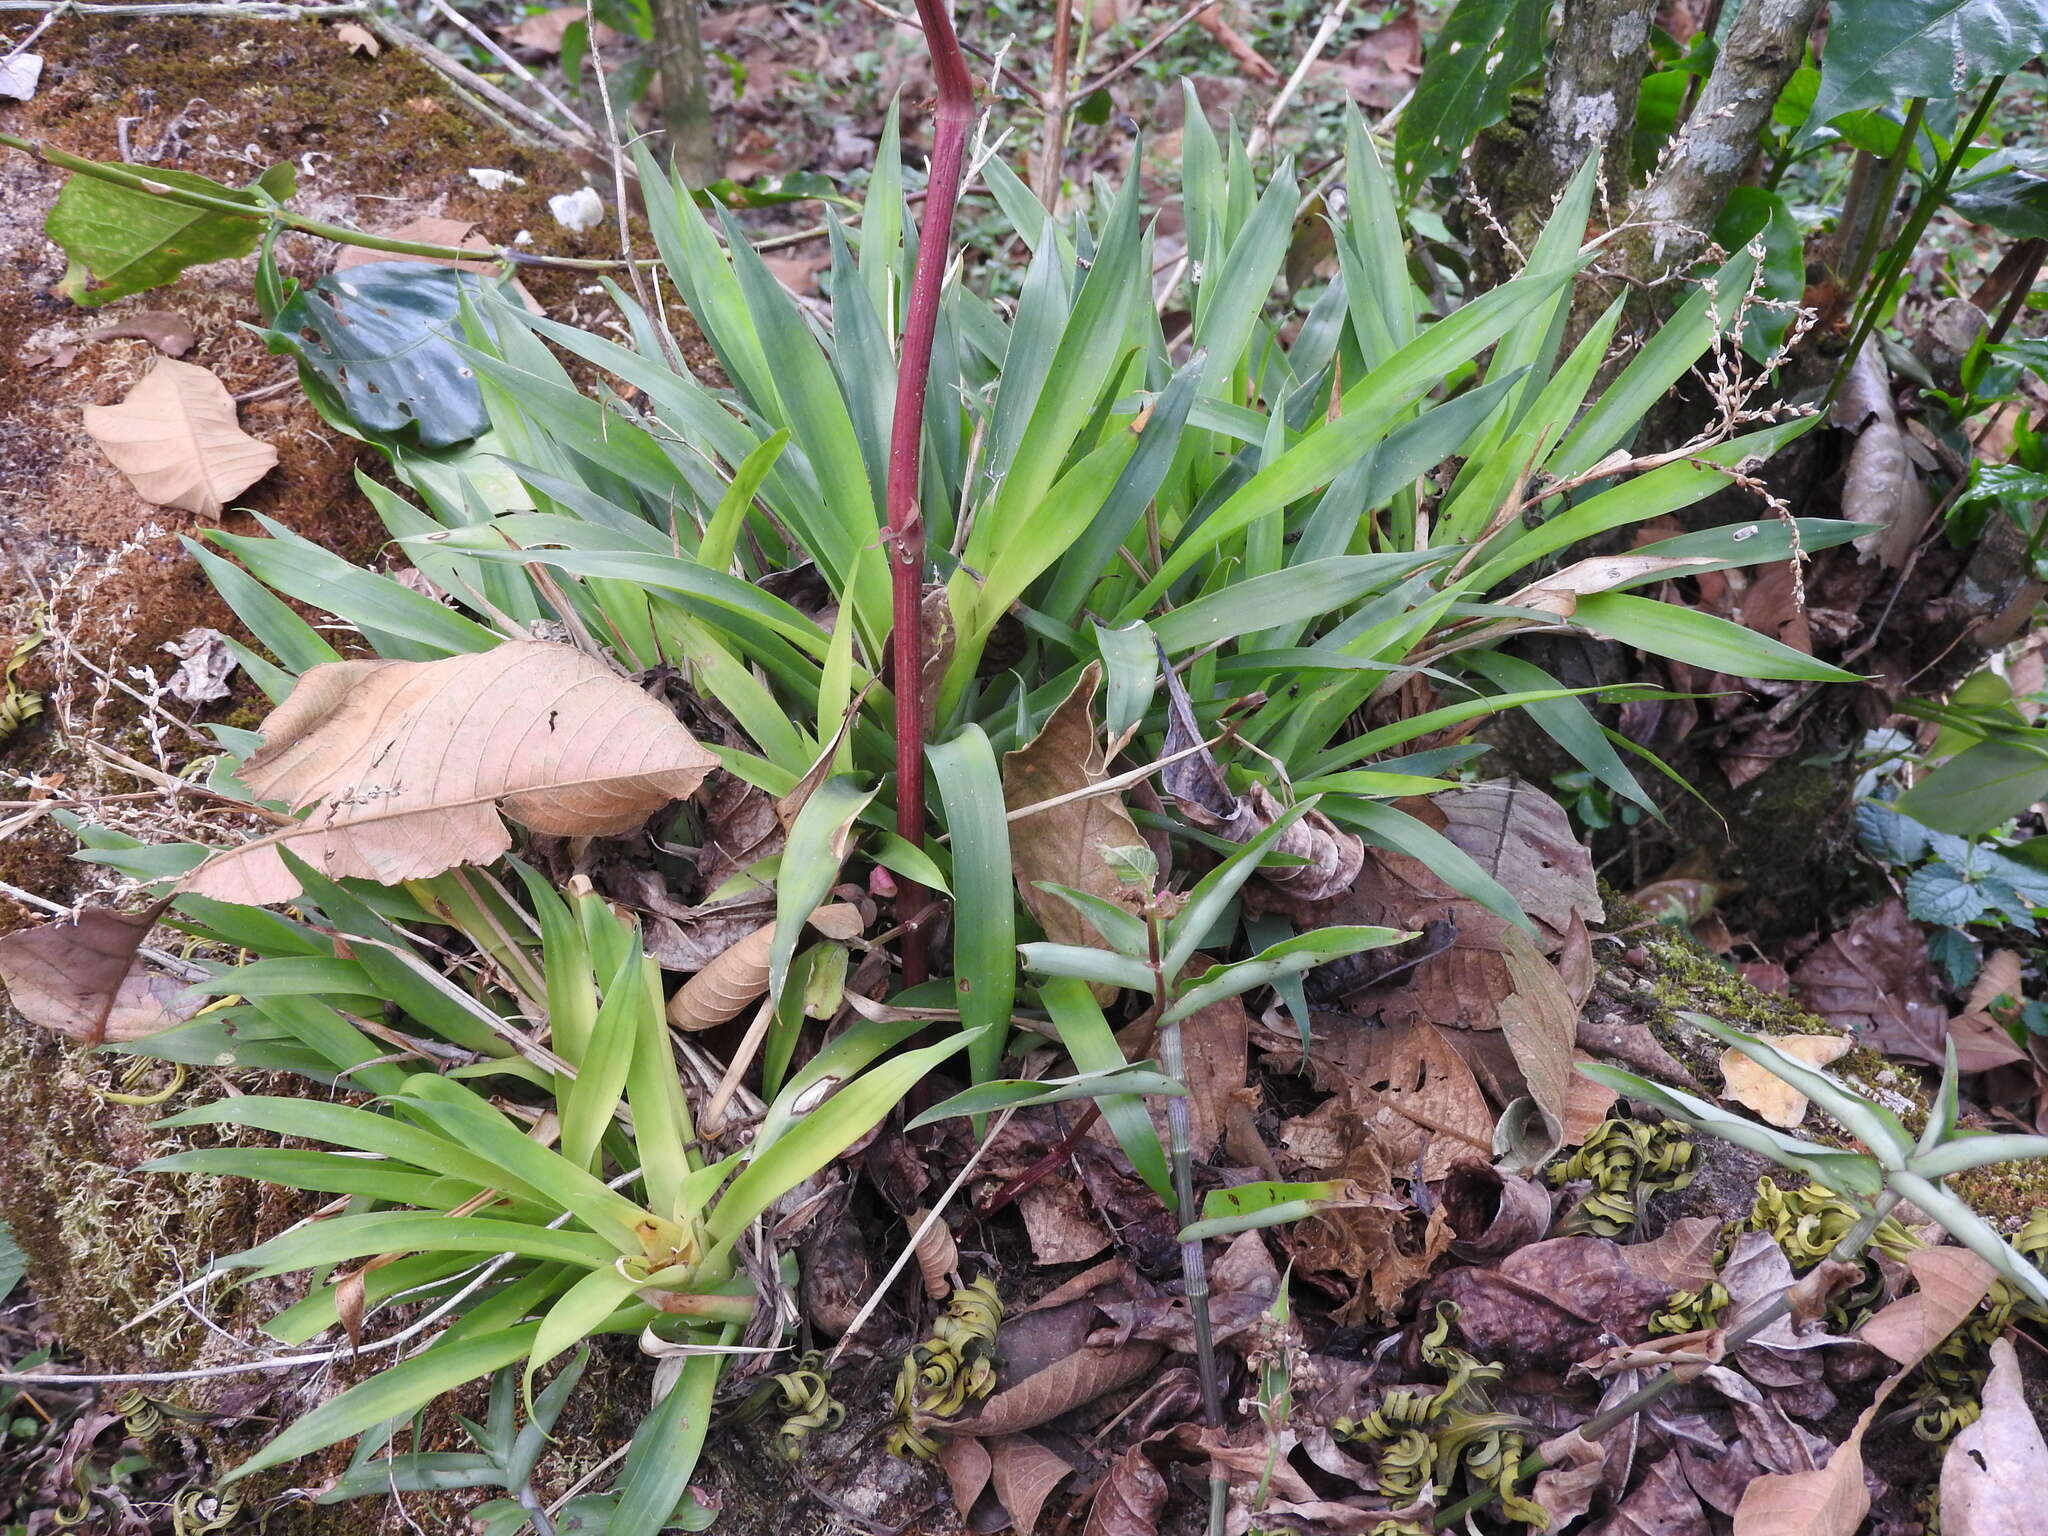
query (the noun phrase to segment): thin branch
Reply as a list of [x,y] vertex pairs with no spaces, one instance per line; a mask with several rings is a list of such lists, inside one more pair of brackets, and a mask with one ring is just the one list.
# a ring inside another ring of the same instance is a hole
[[1254,159],[1266,148],[1274,131],[1313,64],[1327,46],[1349,9],[1351,0],[1335,0],[1291,74],[1250,137],[1246,147],[1247,156]]

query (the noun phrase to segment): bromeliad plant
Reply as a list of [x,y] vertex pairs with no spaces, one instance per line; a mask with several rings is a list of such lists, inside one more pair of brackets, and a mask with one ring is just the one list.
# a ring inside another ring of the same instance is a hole
[[[1620,305],[1561,348],[1594,185],[1591,167],[1573,183],[1520,277],[1432,318],[1408,271],[1395,196],[1362,123],[1350,124],[1347,211],[1332,224],[1341,273],[1288,325],[1268,313],[1302,195],[1286,167],[1260,186],[1241,145],[1220,145],[1192,107],[1181,184],[1189,247],[1186,335],[1165,335],[1136,178],[1070,223],[1049,217],[997,158],[980,173],[1032,253],[1012,313],[946,273],[942,215],[920,236],[905,201],[895,124],[887,130],[856,242],[834,226],[829,328],[787,294],[729,216],[721,240],[684,189],[643,154],[639,176],[666,271],[724,371],[713,386],[678,365],[660,316],[614,288],[630,345],[531,314],[482,283],[454,283],[463,332],[446,377],[476,389],[486,434],[442,449],[352,422],[342,372],[306,365],[314,402],[383,448],[416,501],[365,477],[364,494],[440,598],[341,560],[275,523],[190,547],[260,645],[236,654],[274,700],[340,653],[282,597],[332,613],[381,658],[426,663],[550,635],[631,673],[677,670],[710,718],[724,769],[778,802],[783,846],[734,878],[775,892],[756,1045],[766,1106],[747,1149],[719,1159],[700,1150],[663,1016],[662,983],[630,920],[520,873],[521,900],[478,873],[385,890],[291,864],[303,892],[293,917],[186,893],[173,910],[198,938],[253,957],[204,983],[238,1002],[145,1043],[158,1054],[287,1066],[379,1096],[375,1109],[240,1098],[188,1117],[323,1139],[340,1152],[193,1151],[164,1167],[248,1174],[375,1204],[289,1233],[231,1261],[261,1274],[368,1261],[278,1320],[294,1341],[401,1295],[436,1300],[434,1344],[291,1426],[244,1471],[368,1434],[464,1381],[525,1361],[528,1375],[593,1332],[624,1331],[680,1353],[681,1381],[646,1421],[610,1518],[613,1536],[653,1532],[673,1513],[700,1444],[724,1349],[778,1339],[742,1253],[756,1217],[885,1116],[911,1085],[959,1050],[981,1086],[941,1109],[962,1114],[1048,1096],[1097,1096],[1135,1167],[1180,1209],[1200,1287],[1182,1109],[1171,1177],[1139,1095],[1174,1088],[1178,1022],[1195,1008],[1397,936],[1382,930],[1250,931],[1233,897],[1253,872],[1300,873],[1278,841],[1305,824],[1418,855],[1486,906],[1520,922],[1513,899],[1466,854],[1391,802],[1438,788],[1479,749],[1457,743],[1393,758],[1422,738],[1522,707],[1612,793],[1650,804],[1577,691],[1497,646],[1526,632],[1569,628],[1732,675],[1837,680],[1847,675],[1752,632],[1631,589],[1847,540],[1858,525],[1769,517],[1553,569],[1572,545],[1679,510],[1733,484],[1810,423],[1752,411],[1731,383],[1719,430],[1679,451],[1639,460],[1623,447],[1647,409],[1740,326],[1757,258],[1738,252],[1597,392]],[[1013,822],[999,763],[1099,676],[1107,719],[1100,794],[1199,753],[1226,819],[1167,815],[1168,835],[1222,861],[1187,894],[1066,892],[1103,944],[1038,944],[1014,888]],[[836,884],[863,869],[949,898],[950,943],[913,900],[897,961],[912,981],[928,936],[942,982],[843,1032],[792,1074],[809,991],[834,994],[832,955],[800,939]],[[1015,1011],[1045,1010],[1078,1071],[1059,1085],[997,1081]],[[1126,1062],[1088,982],[1133,992],[1156,1025],[1166,1079]],[[447,980],[410,934],[428,924],[463,934],[463,981]],[[907,317],[929,324],[929,388],[907,388],[917,348],[889,343]],[[232,772],[254,741],[228,733],[213,792],[246,799]],[[578,389],[559,352],[614,379],[632,396]],[[265,301],[279,317],[314,312],[266,267]],[[918,783],[930,767],[944,839],[927,841]],[[924,1022],[948,1027],[937,1043],[889,1057]],[[318,314],[347,317],[346,285],[327,285]],[[1406,683],[1435,693],[1419,711],[1391,706]],[[1042,986],[1019,988],[1018,939]],[[1222,963],[1188,975],[1197,948]]]
[[[587,891],[564,897],[523,865],[524,906],[487,875],[456,873],[402,891],[330,880],[286,853],[304,889],[292,916],[186,895],[173,922],[209,945],[259,958],[214,966],[197,990],[229,999],[187,1024],[126,1047],[166,1059],[292,1071],[377,1095],[369,1107],[242,1094],[167,1119],[167,1127],[236,1126],[323,1143],[334,1151],[228,1147],[179,1152],[148,1165],[153,1171],[239,1175],[348,1199],[346,1212],[304,1224],[216,1266],[259,1276],[314,1270],[316,1287],[268,1326],[287,1345],[302,1345],[340,1323],[370,1358],[419,1338],[428,1345],[299,1419],[231,1475],[236,1479],[359,1435],[358,1470],[389,1444],[395,1427],[459,1384],[519,1363],[530,1404],[536,1372],[596,1333],[631,1333],[679,1367],[679,1379],[648,1418],[605,1507],[612,1536],[663,1529],[680,1503],[709,1423],[712,1394],[732,1350],[780,1342],[780,1311],[752,1230],[759,1216],[875,1127],[913,1084],[970,1041],[963,1033],[894,1056],[917,1022],[856,1022],[793,1074],[762,1114],[749,1147],[718,1158],[701,1151],[668,1032],[658,965],[644,953],[638,926]],[[432,924],[468,935],[485,979],[464,987],[446,978],[411,933]],[[367,1318],[398,1302],[432,1302],[427,1317],[378,1340],[361,1339]],[[343,1486],[385,1492],[394,1467],[378,1463]],[[541,1045],[525,1021],[544,1007],[551,1029]]]

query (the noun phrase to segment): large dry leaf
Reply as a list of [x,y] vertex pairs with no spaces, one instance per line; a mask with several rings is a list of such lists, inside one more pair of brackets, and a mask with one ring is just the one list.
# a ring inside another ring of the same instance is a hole
[[[1589,851],[1577,839],[1564,808],[1547,793],[1522,780],[1500,779],[1441,793],[1434,802],[1445,818],[1442,832],[1514,895],[1526,913],[1560,942],[1575,918],[1591,923],[1601,921],[1604,911]],[[1558,947],[1555,941],[1545,946],[1548,953]]]
[[941,1426],[948,1434],[990,1437],[1015,1434],[1032,1429],[1145,1376],[1164,1353],[1155,1343],[1133,1342],[1129,1344],[1085,1347],[995,1394],[972,1417]]
[[1944,1458],[1940,1484],[1941,1529],[1945,1536],[2037,1536],[2043,1527],[2042,1500],[2048,1485],[2048,1446],[2026,1400],[2015,1350],[2009,1339],[2001,1338],[1991,1346],[1992,1367],[1982,1395],[1983,1410],[1979,1419],[1956,1436]]
[[1071,1465],[1029,1434],[1000,1435],[989,1442],[992,1482],[1016,1530],[1023,1536],[1033,1536],[1039,1513],[1054,1488],[1074,1470]]
[[1957,1247],[1944,1246],[1917,1250],[1904,1261],[1918,1283],[1918,1290],[1887,1305],[1860,1328],[1856,1337],[1882,1351],[1902,1366],[1910,1367],[1926,1357],[1974,1312],[1998,1276],[1993,1266],[1973,1253]]
[[[1068,901],[1038,888],[1041,881],[1064,885],[1134,909],[1146,892],[1122,881],[1111,859],[1112,851],[1145,845],[1119,794],[1099,792],[1010,822],[1011,855],[1020,896],[1049,939],[1062,944],[1106,947],[1099,934]],[[1107,776],[1094,718],[1094,701],[1100,682],[1100,663],[1090,663],[1067,698],[1053,710],[1039,734],[1028,745],[1005,755],[1002,767],[1004,799],[1011,811],[1091,787]]]
[[328,874],[394,884],[497,858],[512,842],[500,813],[539,833],[557,836],[617,836],[633,830],[655,811],[692,793],[717,762],[663,706],[593,658],[569,646],[515,640],[483,652],[430,662],[352,661],[315,666],[264,723],[265,746],[247,761],[240,777],[258,797],[310,812],[303,825],[216,856],[185,879],[183,890],[257,906],[290,898],[300,887],[279,856],[283,847]]
[[1412,1172],[1419,1156],[1424,1179],[1441,1179],[1454,1163],[1490,1145],[1495,1121],[1471,1068],[1434,1025],[1420,1024],[1376,1029],[1353,1028],[1364,1055],[1356,1076],[1344,1084],[1352,1103],[1383,1141],[1394,1169],[1404,1177]]
[[987,1486],[992,1469],[992,1458],[983,1441],[966,1437],[944,1439],[939,1443],[938,1459],[947,1478],[955,1508],[964,1523],[983,1490]]
[[1537,951],[1534,944],[1520,928],[1505,928],[1502,935],[1504,957],[1512,990],[1499,1002],[1498,1015],[1502,1036],[1510,1047],[1530,1097],[1541,1110],[1548,1127],[1548,1145],[1542,1149],[1545,1159],[1564,1139],[1575,1072],[1573,1062],[1578,1013],[1559,971]]
[[1849,1031],[1859,1042],[1885,1053],[1939,1066],[1944,1058],[1947,1012],[1936,999],[1936,983],[1923,930],[1898,898],[1892,897],[1855,915],[1846,929],[1836,931],[1816,947],[1791,978],[1801,1002],[1830,1024]]
[[115,406],[86,406],[83,413],[85,428],[143,499],[158,505],[174,506],[216,520],[229,500],[263,477],[278,462],[276,449],[240,430],[233,399],[217,377],[205,368],[164,358]]
[[[1307,902],[1290,893],[1253,886],[1248,899],[1254,907],[1283,911],[1300,929],[1340,923],[1432,929],[1441,936],[1424,956],[1383,981],[1377,969],[1345,990],[1352,1010],[1393,1023],[1425,1021],[1454,1028],[1490,1030],[1499,1027],[1501,1002],[1517,990],[1507,958],[1506,922],[1449,886],[1429,863],[1375,846],[1349,890],[1330,901]],[[1402,802],[1400,809],[1442,833],[1505,887],[1538,926],[1537,950],[1546,955],[1561,951],[1578,927],[1603,915],[1589,856],[1574,837],[1566,814],[1550,796],[1520,781],[1502,780]]]
[[[1768,1123],[1784,1129],[1795,1129],[1802,1123],[1809,1103],[1807,1097],[1761,1064],[1732,1047],[1721,1054],[1720,1065],[1724,1082],[1721,1097],[1751,1110]],[[1763,1041],[1797,1062],[1813,1068],[1821,1068],[1845,1055],[1854,1044],[1847,1036],[1817,1035],[1766,1035]]]
[[183,985],[136,964],[136,950],[168,902],[159,902],[142,913],[124,914],[107,909],[86,910],[75,919],[20,931],[0,939],[0,978],[15,1009],[31,1022],[87,1044],[136,1040],[192,1018],[204,999],[186,998]]
[[[1895,1389],[1975,1305],[1989,1285],[1977,1286],[1974,1255],[1945,1247],[1915,1254],[1911,1266],[1922,1287],[1917,1296],[1889,1305],[1866,1325],[1860,1337],[1890,1354],[1901,1368],[1885,1381],[1848,1436],[1821,1469],[1758,1477],[1747,1487],[1734,1516],[1734,1536],[1854,1536],[1871,1507],[1863,1475],[1862,1441],[1869,1427]],[[1943,1470],[1943,1529],[1951,1536],[2022,1536],[2039,1528],[2036,1523],[2007,1526],[1987,1525],[1973,1531],[1949,1524],[1953,1513],[1947,1501],[1949,1468],[1955,1464],[1953,1448]],[[1767,1234],[1746,1234],[1722,1279],[1738,1299],[1729,1321],[1738,1321],[1743,1310],[1740,1286],[1733,1275],[1744,1244]],[[2023,1401],[2016,1411],[2031,1426]],[[1766,1341],[1782,1323],[1758,1337]],[[1908,1301],[1920,1301],[1919,1307],[1905,1308]],[[1987,1418],[1991,1398],[1986,1387]]]
[[1862,1441],[1876,1410],[1875,1404],[1858,1419],[1851,1433],[1822,1468],[1786,1474],[1767,1474],[1752,1480],[1734,1515],[1734,1536],[1855,1536],[1870,1508],[1870,1498],[1864,1483]]
[[1168,1493],[1165,1479],[1146,1457],[1142,1443],[1123,1452],[1100,1483],[1093,1498],[1083,1536],[1156,1536],[1159,1518],[1164,1511]]

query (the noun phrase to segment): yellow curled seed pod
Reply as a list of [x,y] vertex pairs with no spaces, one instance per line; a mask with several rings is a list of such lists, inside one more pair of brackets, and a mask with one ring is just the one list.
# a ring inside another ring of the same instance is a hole
[[1436,1455],[1434,1442],[1428,1434],[1418,1428],[1403,1432],[1381,1452],[1375,1471],[1376,1478],[1381,1494],[1397,1504],[1406,1504],[1418,1501],[1433,1490]]
[[239,1486],[217,1491],[202,1487],[182,1489],[172,1501],[174,1536],[204,1536],[208,1533],[226,1530],[234,1524],[242,1509],[242,1496]]
[[897,1418],[887,1442],[891,1454],[929,1459],[938,1447],[924,1427],[930,1422],[958,1417],[974,1402],[987,1397],[995,1388],[996,1374],[991,1356],[1003,1316],[1003,1306],[993,1281],[984,1276],[954,1290],[942,1315],[934,1322],[932,1336],[912,1349],[900,1364],[892,1395]]

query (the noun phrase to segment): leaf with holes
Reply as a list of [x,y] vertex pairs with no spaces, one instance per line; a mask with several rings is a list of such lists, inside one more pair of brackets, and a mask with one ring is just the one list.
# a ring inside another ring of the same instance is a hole
[[421,447],[447,447],[481,435],[490,426],[480,388],[458,346],[462,297],[480,291],[484,281],[475,275],[421,262],[395,261],[358,267],[324,277],[293,294],[279,309],[272,327],[263,333],[273,351],[297,356],[308,391],[325,393],[344,416],[367,433],[398,437],[415,431]]
[[1539,0],[1461,0],[1434,42],[1421,79],[1395,133],[1394,159],[1403,187],[1411,195],[1423,180],[1451,166],[1484,129],[1504,116],[1513,89],[1542,62],[1547,5]]
[[254,250],[266,224],[262,212],[267,201],[289,199],[295,191],[295,169],[286,163],[271,167],[246,188],[231,188],[195,173],[149,167],[145,170],[149,183],[206,196],[220,203],[247,207],[248,215],[188,206],[159,195],[86,175],[74,175],[66,184],[45,220],[45,233],[63,248],[71,261],[58,292],[88,309],[174,281],[189,266],[246,256]]
[[217,377],[207,369],[165,358],[160,360],[118,405],[84,407],[84,427],[143,499],[157,505],[174,506],[217,521],[227,501],[263,477],[278,461],[274,447],[241,431],[233,400]]

